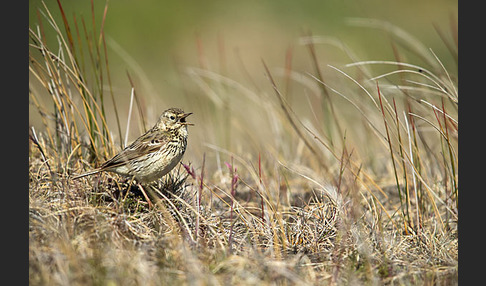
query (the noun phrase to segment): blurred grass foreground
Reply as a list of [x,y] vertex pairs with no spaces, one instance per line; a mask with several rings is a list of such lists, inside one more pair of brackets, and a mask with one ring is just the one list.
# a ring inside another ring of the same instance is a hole
[[[370,285],[435,284],[454,285],[458,283],[458,81],[457,2],[453,1],[365,1],[309,1],[300,5],[293,1],[252,1],[231,5],[224,1],[169,3],[158,1],[30,1],[29,6],[29,278],[31,285],[194,285]],[[156,204],[151,208],[134,183],[109,172],[73,181],[70,177],[97,167],[151,127],[164,109],[177,106],[191,113],[188,148],[180,166],[156,183],[150,197]]]

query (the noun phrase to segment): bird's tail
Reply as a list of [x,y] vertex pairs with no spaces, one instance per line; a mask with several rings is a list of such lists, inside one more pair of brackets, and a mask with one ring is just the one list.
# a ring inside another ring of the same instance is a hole
[[96,169],[95,170],[85,173],[71,177],[72,180],[74,180],[90,175],[95,174],[100,172],[102,170]]

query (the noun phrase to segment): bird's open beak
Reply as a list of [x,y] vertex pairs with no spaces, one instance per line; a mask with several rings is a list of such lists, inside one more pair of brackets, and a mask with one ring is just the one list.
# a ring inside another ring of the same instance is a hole
[[186,122],[186,117],[187,117],[192,114],[194,113],[186,113],[182,115],[180,121],[182,124],[187,125],[194,126],[194,124]]

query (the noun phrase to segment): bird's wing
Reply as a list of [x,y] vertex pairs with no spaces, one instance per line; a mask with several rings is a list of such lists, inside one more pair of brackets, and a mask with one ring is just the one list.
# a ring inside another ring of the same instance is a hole
[[105,170],[120,166],[143,156],[150,153],[154,152],[158,150],[168,143],[169,137],[166,132],[155,132],[151,129],[111,159],[105,162],[100,168]]

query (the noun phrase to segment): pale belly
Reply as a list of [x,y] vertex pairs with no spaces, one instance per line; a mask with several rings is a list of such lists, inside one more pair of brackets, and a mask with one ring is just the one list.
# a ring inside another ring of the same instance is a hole
[[165,159],[160,159],[160,156],[152,156],[146,159],[142,165],[138,165],[130,164],[121,166],[111,171],[127,176],[134,176],[137,181],[141,183],[148,183],[156,180],[164,176],[168,173],[179,163],[183,156],[184,152],[178,152],[177,154],[173,154],[169,158],[165,157]]

